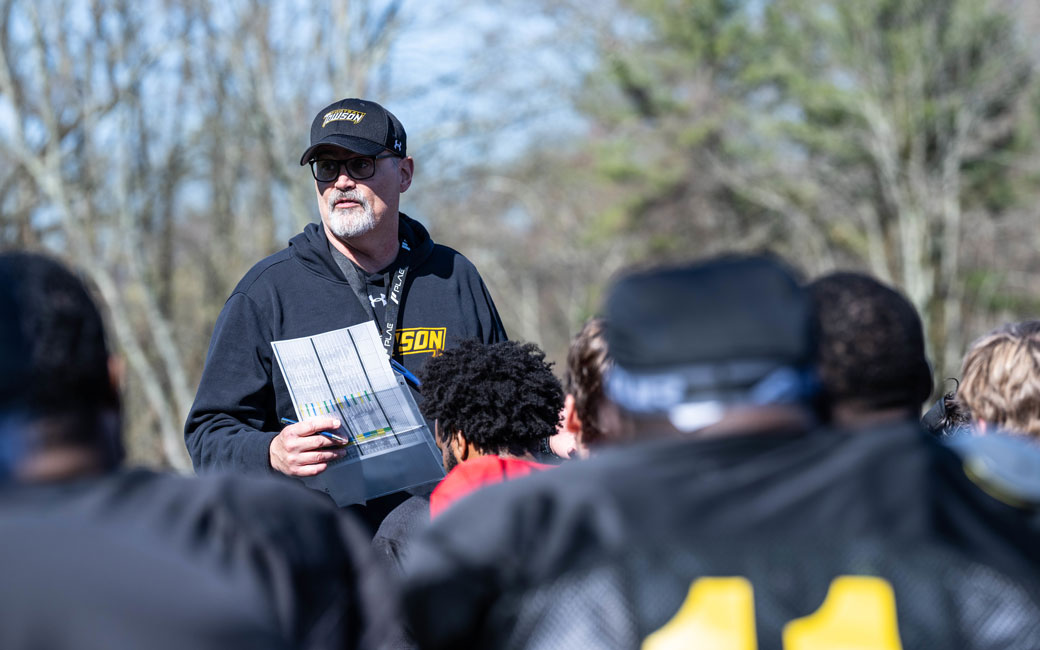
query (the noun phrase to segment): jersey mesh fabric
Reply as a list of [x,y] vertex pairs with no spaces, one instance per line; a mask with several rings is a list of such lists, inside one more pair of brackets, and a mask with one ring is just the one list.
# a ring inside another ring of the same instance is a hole
[[[943,547],[916,545],[905,547],[883,541],[871,541],[842,546],[764,546],[697,552],[672,545],[646,545],[615,557],[606,557],[582,564],[538,588],[530,590],[517,602],[502,601],[500,608],[514,611],[493,611],[490,618],[517,621],[497,638],[487,640],[485,647],[522,648],[578,648],[625,649],[640,648],[645,638],[673,619],[695,579],[712,576],[744,576],[753,586],[755,627],[760,650],[781,649],[783,625],[819,610],[835,577],[847,575],[880,576],[893,587],[900,640],[903,648],[960,648],[966,650],[1026,649],[1040,647],[1040,600],[1036,585],[1017,581]],[[699,647],[696,639],[689,639],[689,647]]]

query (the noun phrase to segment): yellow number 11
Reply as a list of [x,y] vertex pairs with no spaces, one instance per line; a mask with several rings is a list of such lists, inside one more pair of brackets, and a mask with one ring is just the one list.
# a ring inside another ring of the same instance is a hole
[[[783,630],[783,650],[901,650],[894,593],[890,584],[882,578],[867,576],[839,576],[832,581],[823,603],[813,614],[787,622]],[[714,648],[720,650],[757,650],[757,641],[755,627],[752,584],[743,577],[699,578],[693,582],[686,598],[673,618],[663,627],[649,636],[642,645],[642,650],[669,650],[694,647]]]

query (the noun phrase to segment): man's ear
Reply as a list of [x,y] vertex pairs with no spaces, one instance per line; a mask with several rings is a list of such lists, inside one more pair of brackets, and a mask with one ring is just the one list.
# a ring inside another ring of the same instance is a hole
[[125,370],[126,368],[124,359],[118,355],[109,355],[107,364],[110,384],[114,392],[119,394],[125,377]]
[[456,459],[461,463],[465,461],[469,458],[471,451],[471,444],[466,440],[461,431],[456,431],[452,436],[449,443]]
[[403,193],[410,187],[414,172],[414,162],[413,158],[409,156],[401,160],[398,166],[400,177],[400,192]]
[[582,424],[580,419],[577,414],[575,404],[575,399],[573,395],[568,393],[565,397],[565,401],[562,414],[561,431],[579,434],[581,430]]
[[122,395],[121,388],[124,382],[126,369],[125,360],[121,356],[114,354],[110,354],[107,363],[108,377],[111,391],[110,395],[113,403],[117,408],[121,409]]
[[562,457],[572,458],[575,454],[581,458],[589,458],[589,448],[583,436],[583,427],[581,419],[577,416],[576,401],[573,395],[568,393],[565,397],[565,401],[560,426],[557,434],[571,434],[573,449],[565,456],[559,453],[551,440],[550,444],[555,452]]

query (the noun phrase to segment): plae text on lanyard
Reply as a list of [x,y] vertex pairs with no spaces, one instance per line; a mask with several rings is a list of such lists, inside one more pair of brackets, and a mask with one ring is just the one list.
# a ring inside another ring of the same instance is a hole
[[[403,289],[408,270],[407,257],[403,256],[403,262],[392,274],[388,299],[385,309],[385,324],[381,332],[383,345],[389,358],[393,357],[394,334],[401,302],[403,298]],[[408,251],[406,242],[402,242],[402,246]]]
[[[401,238],[400,249],[395,270],[385,276],[389,291],[388,300],[383,298],[384,312],[384,321],[379,333],[385,350],[389,358],[393,358],[394,335],[396,327],[411,255],[411,248],[406,239]],[[355,267],[357,271],[354,276],[360,283],[360,292],[356,288],[357,293],[368,292],[367,282],[361,277],[360,270]],[[379,326],[374,307],[375,301],[369,293],[369,310]]]
[[[411,248],[406,240],[402,238],[394,272],[383,274],[384,286],[389,285],[390,295],[388,301],[384,293],[377,297],[372,294],[369,284],[361,268],[340,253],[330,244],[330,251],[346,278],[362,307],[376,323],[380,338],[388,357],[392,358],[395,331],[411,256]],[[374,306],[379,303],[384,306],[384,322],[381,326]]]

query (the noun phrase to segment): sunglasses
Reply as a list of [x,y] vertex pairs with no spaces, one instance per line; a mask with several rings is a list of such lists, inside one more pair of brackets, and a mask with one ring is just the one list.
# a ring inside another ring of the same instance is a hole
[[383,158],[396,157],[396,154],[387,153],[374,156],[359,156],[346,159],[317,159],[309,161],[313,177],[320,182],[333,182],[339,177],[341,167],[345,169],[347,176],[356,181],[370,179],[376,172],[376,161]]

